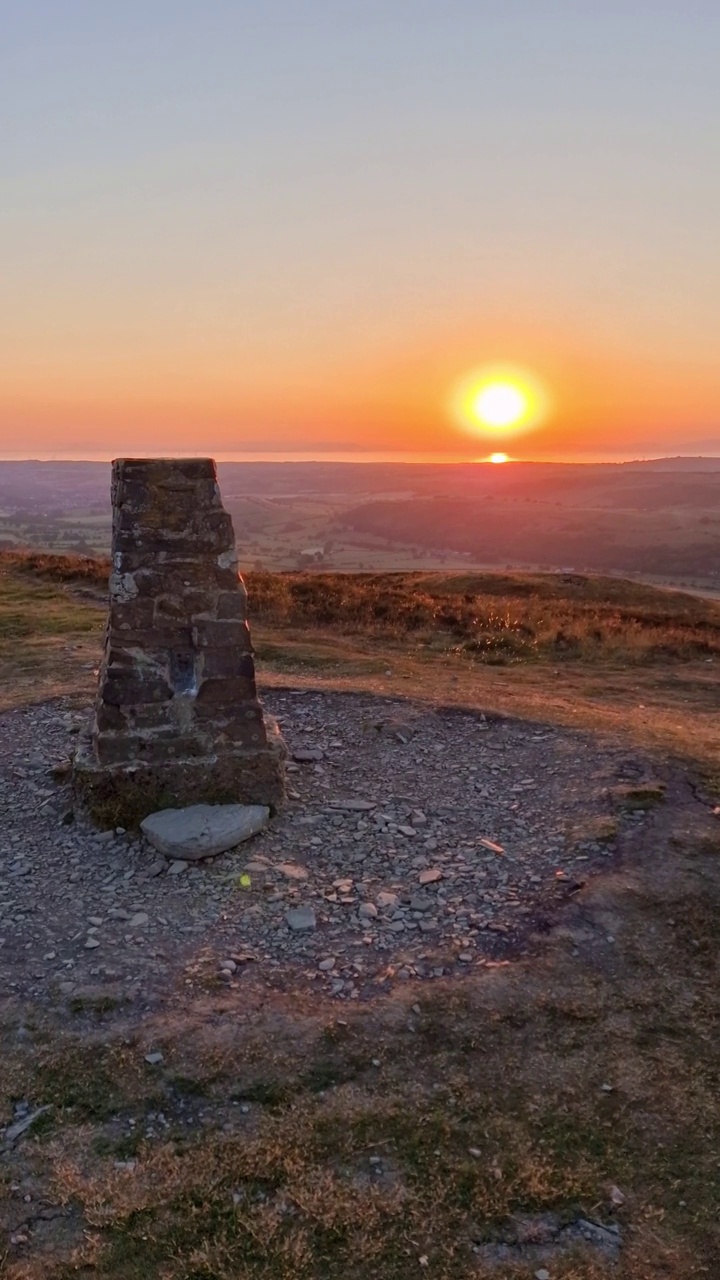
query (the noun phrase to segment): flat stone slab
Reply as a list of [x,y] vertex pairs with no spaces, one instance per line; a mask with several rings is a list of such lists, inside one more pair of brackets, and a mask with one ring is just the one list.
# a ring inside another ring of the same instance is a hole
[[186,860],[197,860],[217,855],[230,850],[259,832],[267,825],[270,809],[263,805],[241,805],[237,804],[217,805],[200,804],[178,809],[168,809],[151,814],[141,824],[141,830],[151,844],[168,858]]

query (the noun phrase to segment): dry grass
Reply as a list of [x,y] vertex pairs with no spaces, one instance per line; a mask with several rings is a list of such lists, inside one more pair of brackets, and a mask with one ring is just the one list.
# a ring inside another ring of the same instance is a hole
[[497,663],[537,660],[647,663],[680,661],[720,656],[720,607],[693,597],[606,578],[548,575],[298,574],[248,574],[248,583],[254,614],[262,624],[328,629],[450,650],[477,661]]
[[0,685],[0,707],[8,707],[32,698],[48,697],[87,688],[99,657],[103,618],[96,604],[79,599],[74,591],[58,581],[42,581],[31,575],[10,571],[0,556],[0,666],[4,675]]
[[[483,662],[527,661],[541,658],[557,661],[673,662],[720,657],[720,605],[677,592],[664,591],[618,579],[579,575],[529,574],[369,574],[253,572],[246,575],[255,620],[273,627],[328,630],[450,650]],[[108,561],[81,557],[21,552],[0,554],[0,572],[102,589],[108,576]]]

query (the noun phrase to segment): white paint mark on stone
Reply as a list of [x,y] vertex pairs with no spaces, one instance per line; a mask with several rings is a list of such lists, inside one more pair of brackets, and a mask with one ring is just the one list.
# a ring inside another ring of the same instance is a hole
[[217,562],[219,569],[238,569],[238,560],[236,551],[232,548],[218,555]]
[[126,603],[136,598],[138,594],[138,585],[132,573],[120,573],[114,572],[110,575],[109,588],[111,600],[120,603]]

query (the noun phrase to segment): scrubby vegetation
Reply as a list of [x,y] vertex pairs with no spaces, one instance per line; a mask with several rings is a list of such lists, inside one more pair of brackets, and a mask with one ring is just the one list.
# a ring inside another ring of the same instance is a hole
[[[254,621],[274,626],[339,631],[346,634],[379,635],[386,641],[448,650],[492,664],[546,658],[553,660],[619,660],[631,663],[714,658],[720,655],[720,606],[676,591],[665,591],[619,579],[584,575],[500,573],[436,574],[394,573],[369,574],[248,572],[246,576]],[[0,569],[53,582],[104,589],[109,567],[107,560],[29,552],[0,555]]]
[[720,655],[720,608],[682,593],[661,591],[615,579],[580,576],[505,574],[297,574],[248,574],[247,579],[255,616],[264,622],[332,628],[449,647],[487,661],[537,658],[622,658],[629,661],[680,659]]

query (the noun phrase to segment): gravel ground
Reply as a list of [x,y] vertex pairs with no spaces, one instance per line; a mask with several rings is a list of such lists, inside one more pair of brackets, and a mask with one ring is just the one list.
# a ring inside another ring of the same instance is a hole
[[59,700],[0,716],[0,979],[6,997],[50,1003],[95,988],[150,1003],[169,989],[207,981],[237,984],[249,968],[278,984],[308,982],[342,1000],[360,998],[401,980],[441,977],[522,953],[532,935],[547,928],[562,903],[611,860],[641,826],[644,814],[619,811],[613,790],[653,774],[647,759],[578,733],[377,698],[334,693],[271,691],[265,702],[278,718],[292,754],[289,806],[263,833],[229,854],[203,864],[166,863],[142,839],[123,832],[95,832],[80,812],[73,815],[67,785],[53,781],[53,767],[65,761],[89,714]]

